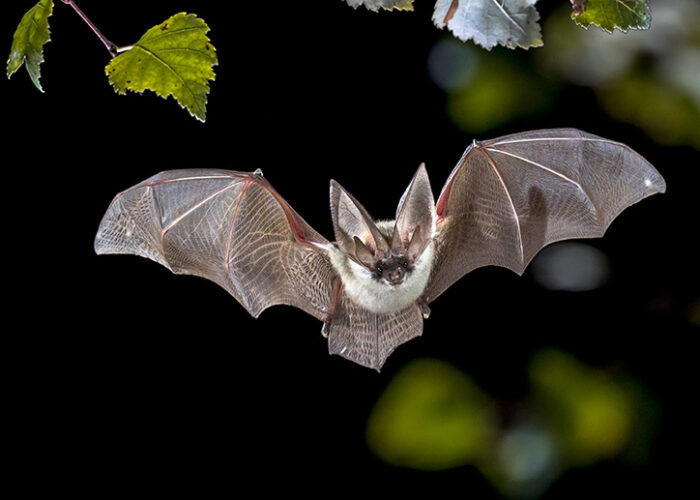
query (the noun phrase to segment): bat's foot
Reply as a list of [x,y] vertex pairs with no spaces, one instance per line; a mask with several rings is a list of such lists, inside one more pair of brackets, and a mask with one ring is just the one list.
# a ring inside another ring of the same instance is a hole
[[321,334],[324,338],[328,338],[330,328],[329,321],[325,322],[324,322],[321,330]]
[[428,319],[431,313],[431,310],[427,303],[422,299],[418,299],[417,303],[419,306],[421,310],[422,315],[424,319]]

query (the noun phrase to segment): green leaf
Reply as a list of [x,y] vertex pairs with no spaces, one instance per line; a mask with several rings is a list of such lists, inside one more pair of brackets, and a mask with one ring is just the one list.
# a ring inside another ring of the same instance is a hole
[[10,53],[7,63],[7,73],[8,79],[24,64],[33,82],[38,89],[43,92],[40,82],[40,65],[43,61],[43,45],[50,40],[48,17],[52,14],[53,0],[42,0],[25,13],[14,34]]
[[540,27],[538,22],[539,14],[534,6],[537,0],[437,0],[433,16],[433,22],[439,28],[447,27],[459,39],[465,41],[471,39],[477,44],[489,50],[498,44],[511,49],[537,47],[542,45]]
[[390,10],[394,9],[399,10],[406,10],[410,11],[414,9],[412,5],[413,0],[346,0],[351,7],[356,8],[361,5],[363,5],[370,10],[376,12],[381,8],[386,10]]
[[651,14],[646,0],[588,0],[584,11],[579,14],[572,12],[571,17],[578,25],[587,28],[591,25],[595,25],[608,32],[618,29],[625,32],[631,29],[648,29],[651,21]]
[[136,92],[141,92],[147,89],[166,99],[170,95],[193,116],[205,122],[207,97],[209,90],[208,81],[216,79],[212,67],[218,63],[215,50],[206,35],[209,29],[205,22],[192,14],[178,13],[162,23],[149,29],[129,50],[115,57],[106,67],[106,73],[116,92],[124,95],[127,89]]

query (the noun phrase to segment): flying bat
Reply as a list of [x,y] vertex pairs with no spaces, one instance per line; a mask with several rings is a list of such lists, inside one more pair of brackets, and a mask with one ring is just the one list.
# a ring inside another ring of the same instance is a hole
[[164,171],[116,195],[99,226],[95,242],[95,252],[136,254],[157,261],[175,273],[201,276],[222,285],[254,318],[271,305],[282,304],[298,307],[323,322],[322,333],[328,339],[330,354],[338,354],[361,365],[379,370],[394,348],[422,333],[424,319],[430,315],[429,304],[466,273],[483,266],[499,265],[520,274],[542,247],[562,239],[601,237],[614,218],[626,208],[648,196],[666,191],[664,179],[646,159],[624,144],[574,129],[535,130],[479,142],[473,141],[454,168],[435,203],[425,166],[421,164],[400,200],[394,220],[375,220],[350,193],[331,179],[330,204],[335,240],[329,241],[313,229],[270,184],[259,169],[251,173],[206,168]]

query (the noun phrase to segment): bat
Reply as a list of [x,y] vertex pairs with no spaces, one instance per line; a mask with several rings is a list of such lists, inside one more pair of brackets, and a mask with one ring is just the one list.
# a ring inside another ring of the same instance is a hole
[[270,306],[281,304],[297,307],[323,322],[322,333],[328,340],[329,352],[378,371],[395,348],[422,333],[424,319],[430,315],[429,304],[464,275],[481,266],[502,266],[520,274],[543,246],[563,239],[601,237],[619,212],[650,195],[665,192],[665,180],[647,160],[626,145],[574,129],[549,129],[518,133],[469,145],[447,180],[435,203],[425,165],[421,164],[399,202],[394,220],[375,220],[351,194],[334,181],[330,181],[330,205],[335,241],[329,241],[313,229],[274,189],[259,169],[250,173],[207,168],[164,171],[116,195],[101,222],[94,242],[97,254],[135,254],[155,260],[175,273],[202,276],[224,287],[254,318]]

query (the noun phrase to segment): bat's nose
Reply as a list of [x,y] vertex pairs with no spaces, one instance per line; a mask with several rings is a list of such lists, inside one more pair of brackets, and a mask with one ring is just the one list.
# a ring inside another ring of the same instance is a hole
[[403,282],[405,274],[402,268],[399,267],[394,270],[390,271],[386,274],[386,278],[389,283],[393,285],[397,285]]

